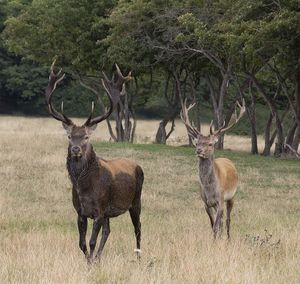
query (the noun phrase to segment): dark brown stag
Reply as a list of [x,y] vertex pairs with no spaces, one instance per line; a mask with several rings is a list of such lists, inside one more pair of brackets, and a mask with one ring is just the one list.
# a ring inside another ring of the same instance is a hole
[[[120,215],[129,210],[132,222],[134,227],[136,239],[136,252],[139,258],[140,250],[141,228],[140,218],[141,206],[141,196],[143,181],[143,172],[140,166],[134,162],[126,159],[105,160],[101,158],[97,157],[89,140],[98,123],[108,118],[111,114],[120,97],[120,93],[125,82],[131,78],[130,73],[125,78],[116,64],[117,72],[110,81],[105,74],[102,83],[110,102],[110,107],[104,115],[92,118],[93,110],[93,103],[91,114],[82,126],[76,126],[63,112],[63,108],[60,112],[55,109],[52,102],[52,95],[56,88],[57,84],[63,80],[64,76],[59,72],[54,71],[54,62],[51,67],[50,71],[49,82],[46,91],[46,97],[49,113],[57,120],[61,121],[67,133],[69,141],[67,161],[67,169],[73,186],[72,193],[73,205],[78,214],[79,245],[89,262],[95,258],[93,256],[99,232],[102,226],[102,236],[98,250],[95,259],[100,259],[101,254],[110,232],[109,219]],[[87,218],[93,219],[93,227],[89,244],[90,249],[90,253],[88,253],[86,242],[87,222]]]

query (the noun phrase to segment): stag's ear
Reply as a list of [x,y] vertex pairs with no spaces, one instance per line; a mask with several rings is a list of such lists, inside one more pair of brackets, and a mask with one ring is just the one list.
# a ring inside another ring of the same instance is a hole
[[62,124],[68,135],[70,135],[71,134],[73,125],[65,124],[67,123],[62,122]]
[[86,127],[86,132],[87,130],[88,135],[91,135],[96,128],[97,128],[97,124],[93,124],[95,125],[89,126]]

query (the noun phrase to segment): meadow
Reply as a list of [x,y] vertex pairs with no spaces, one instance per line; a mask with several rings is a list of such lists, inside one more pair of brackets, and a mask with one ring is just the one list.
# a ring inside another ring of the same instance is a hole
[[213,240],[210,225],[199,195],[197,159],[192,148],[179,146],[186,143],[185,130],[182,124],[178,124],[168,146],[151,145],[158,121],[143,121],[138,124],[136,144],[109,143],[105,123],[96,130],[92,142],[98,155],[105,158],[125,157],[136,160],[144,169],[145,177],[142,199],[142,257],[139,263],[134,253],[135,239],[132,225],[128,212],[111,220],[111,232],[100,263],[89,267],[78,246],[78,236],[75,211],[72,206],[70,184],[65,166],[67,139],[60,123],[50,118],[28,118],[1,116],[0,121],[0,240],[0,283],[300,283],[300,178],[299,161],[252,156],[247,153],[251,144],[248,137],[226,136],[226,150],[215,154],[234,160],[239,173],[239,187],[232,213],[231,241],[224,236],[217,241]]

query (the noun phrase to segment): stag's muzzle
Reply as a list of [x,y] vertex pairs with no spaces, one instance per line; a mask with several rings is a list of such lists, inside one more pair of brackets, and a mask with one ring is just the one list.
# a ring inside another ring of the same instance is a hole
[[82,154],[81,147],[77,146],[72,146],[71,151],[72,156],[79,157],[81,157]]

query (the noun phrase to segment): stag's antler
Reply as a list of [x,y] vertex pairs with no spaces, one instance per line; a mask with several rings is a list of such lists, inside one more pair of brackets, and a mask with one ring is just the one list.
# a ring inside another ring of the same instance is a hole
[[[94,109],[94,104],[92,101],[92,109],[90,114],[84,125],[89,127],[94,125],[104,120],[110,116],[115,106],[119,101],[120,97],[124,92],[125,82],[131,79],[131,71],[125,78],[122,74],[117,64],[116,63],[117,75],[113,76],[113,80],[109,80],[105,73],[103,72],[104,79],[102,79],[102,83],[105,90],[108,96],[110,102],[110,106],[107,111],[104,115],[93,118],[92,117]],[[58,112],[55,108],[52,103],[52,95],[56,88],[57,84],[61,82],[64,78],[66,74],[61,74],[62,68],[57,73],[54,71],[55,63],[55,59],[50,68],[50,72],[48,85],[46,91],[46,99],[49,111],[50,114],[56,119],[68,125],[73,125],[73,121],[63,114],[63,102],[61,108],[61,112]]]
[[[235,125],[236,125],[246,111],[246,108],[245,101],[243,98],[242,105],[237,101],[236,101],[234,113],[233,113],[231,118],[229,122],[227,127],[225,127],[225,120],[222,127],[215,131],[212,130],[213,122],[213,121],[211,122],[210,127],[210,133],[214,135],[218,135],[230,129]],[[239,115],[237,115],[237,105],[240,111]]]
[[186,127],[187,127],[188,133],[192,138],[196,138],[200,133],[195,127],[191,125],[188,114],[189,110],[193,108],[194,107],[196,103],[190,104],[188,108],[186,105],[186,103],[187,99],[186,98],[182,104],[182,108],[180,114],[182,120]]
[[92,119],[93,111],[93,107],[91,113],[84,125],[87,126],[91,126],[96,124],[108,118],[111,114],[113,110],[115,105],[117,105],[121,95],[123,94],[123,91],[125,86],[125,82],[132,79],[130,71],[126,77],[123,76],[123,75],[120,70],[120,69],[116,63],[117,74],[113,76],[112,80],[109,80],[106,74],[103,71],[103,79],[101,79],[102,83],[103,86],[108,96],[110,102],[110,106],[105,114],[101,116],[96,117]]
[[55,65],[56,60],[54,60],[50,68],[50,72],[48,85],[46,89],[45,96],[46,94],[46,100],[48,107],[49,113],[57,120],[61,121],[66,124],[68,125],[72,125],[73,123],[68,117],[63,114],[63,104],[62,102],[61,108],[61,112],[58,112],[55,108],[52,103],[52,96],[56,88],[57,84],[61,82],[64,78],[66,74],[61,74],[62,69],[60,69],[57,73],[54,71]]

